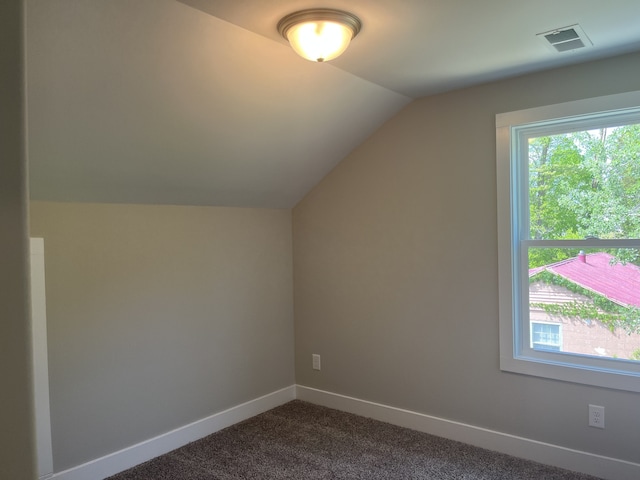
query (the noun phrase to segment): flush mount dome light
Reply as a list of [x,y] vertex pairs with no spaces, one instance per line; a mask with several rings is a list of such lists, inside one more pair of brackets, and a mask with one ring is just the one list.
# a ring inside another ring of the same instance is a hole
[[362,25],[360,20],[353,14],[343,11],[331,9],[309,9],[292,13],[281,19],[277,26],[278,32],[288,41],[293,49],[302,57],[315,62],[324,62],[334,59],[344,52],[352,39],[358,34]]

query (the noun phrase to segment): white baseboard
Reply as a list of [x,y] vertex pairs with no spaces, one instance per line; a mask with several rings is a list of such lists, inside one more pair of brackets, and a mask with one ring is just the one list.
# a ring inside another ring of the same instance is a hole
[[608,480],[637,480],[640,476],[640,464],[571,449],[423,414],[299,385],[295,385],[274,392],[210,416],[143,442],[45,478],[55,480],[101,480],[206,436],[295,399],[301,400],[424,432],[541,463],[592,475]]
[[57,480],[100,480],[120,472],[199,439],[295,399],[295,386],[290,386],[215,414],[143,442],[73,468],[54,474],[51,478]]
[[533,461],[595,476],[608,480],[636,480],[640,478],[640,464],[593,454],[461,423],[346,396],[299,385],[296,385],[296,398],[301,400],[420,431]]

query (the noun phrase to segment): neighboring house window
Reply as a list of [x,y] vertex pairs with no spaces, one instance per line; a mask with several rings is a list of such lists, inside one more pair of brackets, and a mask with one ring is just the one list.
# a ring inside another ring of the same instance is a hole
[[531,321],[531,344],[533,349],[537,350],[556,351],[560,351],[562,346],[561,337],[561,324],[540,323]]
[[640,91],[501,114],[496,117],[497,148],[500,346],[501,370],[640,392],[640,362],[634,352],[635,343],[640,352],[640,178]]

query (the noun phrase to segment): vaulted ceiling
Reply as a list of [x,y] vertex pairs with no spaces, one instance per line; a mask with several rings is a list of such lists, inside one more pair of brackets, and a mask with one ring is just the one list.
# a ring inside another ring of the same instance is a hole
[[[32,200],[212,205],[290,208],[369,135],[415,98],[520,74],[640,50],[639,0],[484,0],[361,0],[316,2],[304,0],[27,0],[27,78],[30,186]],[[343,56],[326,65],[309,62],[295,55],[275,29],[279,18],[294,11],[317,6],[347,9],[362,19],[363,29]],[[537,34],[578,23],[594,45],[560,54],[543,42]]]

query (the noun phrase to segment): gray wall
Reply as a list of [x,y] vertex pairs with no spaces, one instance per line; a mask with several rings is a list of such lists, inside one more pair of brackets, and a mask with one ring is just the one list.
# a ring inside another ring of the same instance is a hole
[[199,207],[42,203],[31,203],[31,235],[45,238],[45,252],[52,429],[55,471],[60,471],[113,452],[294,383],[292,281],[291,212],[287,210]]
[[[293,211],[296,351],[296,379],[300,384],[568,447],[640,462],[640,395],[500,372],[499,368],[496,211],[495,113],[638,89],[640,74],[640,53],[517,78],[422,99],[412,103],[351,154],[298,205]],[[591,403],[607,407],[607,429],[599,430],[587,427],[587,405]],[[311,370],[311,353],[322,354],[322,372]]]
[[33,406],[27,264],[27,204],[25,138],[25,102],[23,36],[24,28],[23,3],[17,0],[3,0],[0,5],[0,231],[0,479],[30,480],[35,477]]

